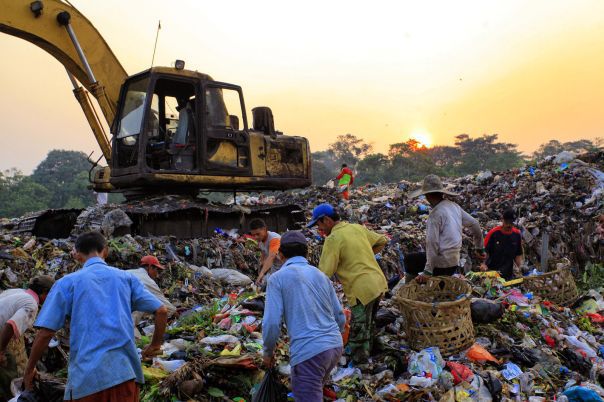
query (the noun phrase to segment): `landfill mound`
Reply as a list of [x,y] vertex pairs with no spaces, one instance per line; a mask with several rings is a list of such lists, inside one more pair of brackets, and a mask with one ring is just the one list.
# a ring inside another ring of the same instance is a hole
[[[521,284],[508,285],[495,274],[473,273],[479,263],[473,260],[470,239],[464,239],[462,259],[467,281],[472,285],[475,344],[462,353],[444,358],[436,347],[413,351],[409,345],[399,304],[391,297],[398,289],[392,289],[382,302],[378,314],[378,341],[370,363],[356,368],[345,357],[331,376],[337,400],[442,401],[571,400],[601,400],[604,375],[604,297],[602,265],[604,178],[604,153],[581,155],[557,155],[534,166],[503,172],[486,172],[450,181],[461,205],[479,220],[484,231],[498,224],[500,212],[508,205],[518,210],[518,223],[524,240],[527,264],[519,274],[536,274],[558,269],[571,268],[580,291],[576,298],[555,304],[544,295],[529,291]],[[184,240],[168,237],[119,236],[119,230],[109,240],[108,263],[124,269],[135,268],[143,254],[154,254],[168,267],[159,284],[180,312],[170,320],[162,356],[143,364],[146,380],[141,401],[189,400],[206,401],[215,400],[250,401],[261,381],[263,295],[252,285],[259,266],[259,252],[253,240],[231,228],[217,228],[212,238]],[[391,242],[377,258],[387,278],[392,278],[404,268],[404,255],[424,248],[425,224],[429,210],[426,200],[406,197],[415,185],[404,181],[394,184],[365,186],[352,190],[350,203],[341,203],[329,186],[279,194],[269,199],[276,204],[299,204],[308,213],[321,201],[338,204],[347,220],[361,223],[388,236]],[[75,234],[88,227],[78,225],[67,239],[51,239],[9,233],[10,225],[0,237],[0,289],[24,286],[31,277],[43,273],[59,278],[79,268],[70,256]],[[62,330],[42,362],[56,389],[66,378],[66,361],[69,351],[68,333]],[[276,354],[279,379],[287,386],[290,372],[287,343],[279,344]],[[316,231],[305,231],[311,242],[310,261],[317,266],[323,240]],[[150,322],[141,321],[139,347],[149,342]],[[123,221],[124,216],[96,217],[101,226]],[[249,207],[260,201],[257,197],[238,196],[238,203]],[[26,333],[26,343],[30,348],[34,332]],[[346,304],[340,285],[335,285],[340,299]]]

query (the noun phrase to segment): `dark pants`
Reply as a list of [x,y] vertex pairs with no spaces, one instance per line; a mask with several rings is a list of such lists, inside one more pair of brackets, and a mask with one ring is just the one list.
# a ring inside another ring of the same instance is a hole
[[[409,283],[420,273],[424,270],[427,261],[425,252],[417,252],[405,255],[405,266],[406,274],[405,283]],[[453,276],[459,269],[458,265],[453,267],[443,268],[434,268],[433,273],[434,276]]]
[[87,396],[79,399],[72,399],[72,401],[83,402],[139,402],[139,387],[134,380],[130,380],[112,387]]
[[291,384],[295,402],[323,402],[323,390],[324,384],[328,382],[330,374],[333,369],[337,364],[342,354],[342,348],[338,347],[323,352],[292,367],[291,376]]
[[359,364],[366,363],[371,354],[374,345],[375,329],[375,319],[381,297],[379,297],[365,305],[359,302],[354,306],[351,307],[351,321],[350,334],[348,344],[350,348],[353,362]]

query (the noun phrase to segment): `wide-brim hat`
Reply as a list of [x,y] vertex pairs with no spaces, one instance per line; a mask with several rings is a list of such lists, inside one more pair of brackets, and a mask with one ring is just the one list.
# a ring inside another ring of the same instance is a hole
[[449,186],[445,187],[440,178],[436,175],[431,174],[425,177],[421,188],[417,190],[410,193],[408,198],[414,198],[423,195],[431,193],[441,193],[446,194],[452,196],[457,196],[458,194],[448,190]]

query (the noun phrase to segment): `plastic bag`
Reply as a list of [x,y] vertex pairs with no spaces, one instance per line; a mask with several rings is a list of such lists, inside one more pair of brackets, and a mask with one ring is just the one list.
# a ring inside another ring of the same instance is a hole
[[277,380],[276,375],[273,369],[267,370],[259,388],[253,396],[252,402],[279,402],[287,400],[287,389]]
[[578,386],[570,387],[570,388],[562,393],[568,398],[569,402],[600,402],[604,400],[594,391],[584,387]]
[[467,367],[462,364],[450,361],[446,363],[447,368],[449,368],[454,379],[454,386],[464,381],[469,382],[474,378],[474,373]]
[[509,381],[514,379],[518,377],[522,374],[523,374],[522,370],[515,364],[511,362],[508,362],[504,370],[502,370],[502,374],[505,379]]
[[517,363],[524,367],[528,367],[530,368],[534,366],[540,359],[540,354],[537,349],[531,349],[514,346],[512,346],[510,350],[512,354],[512,360]]
[[391,311],[387,309],[382,308],[381,307],[376,314],[375,321],[376,327],[380,328],[384,327],[396,321],[397,316]]
[[424,377],[437,379],[443,371],[445,364],[442,358],[438,347],[429,347],[417,353],[412,354],[409,360],[408,371],[413,375]]
[[500,364],[499,360],[498,360],[490,353],[484,348],[478,344],[474,344],[473,346],[469,348],[465,356],[470,360],[474,362],[483,363],[490,361],[495,363]]
[[485,324],[493,322],[501,318],[504,312],[504,308],[502,304],[492,301],[484,299],[474,298],[476,299],[472,299],[471,305],[471,309],[472,321],[479,324]]
[[211,269],[212,274],[215,279],[219,280],[225,284],[236,286],[246,286],[252,283],[252,280],[247,276],[237,271],[232,269],[221,268]]

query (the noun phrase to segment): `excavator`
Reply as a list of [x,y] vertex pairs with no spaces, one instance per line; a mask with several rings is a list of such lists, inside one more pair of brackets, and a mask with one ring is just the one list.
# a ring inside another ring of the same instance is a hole
[[[252,108],[253,124],[249,126],[241,86],[213,80],[209,75],[185,69],[185,61],[177,60],[172,67],[155,67],[129,76],[106,42],[91,22],[66,0],[0,0],[0,31],[25,40],[45,50],[63,65],[73,86],[73,92],[90,126],[107,165],[101,166],[95,160],[90,173],[92,189],[97,192],[121,192],[128,201],[121,207],[133,221],[133,234],[148,235],[173,235],[180,238],[207,237],[217,228],[243,227],[246,220],[259,216],[265,218],[272,229],[281,230],[294,226],[302,213],[296,205],[236,207],[208,203],[199,198],[200,191],[221,191],[244,192],[302,188],[311,185],[311,167],[309,143],[305,137],[288,136],[276,130],[271,109],[267,107]],[[76,224],[76,211],[54,210],[32,216],[17,225],[16,231],[51,237],[61,236]],[[102,117],[110,129],[111,137],[105,132]],[[97,108],[92,101],[91,96],[97,100]]]

